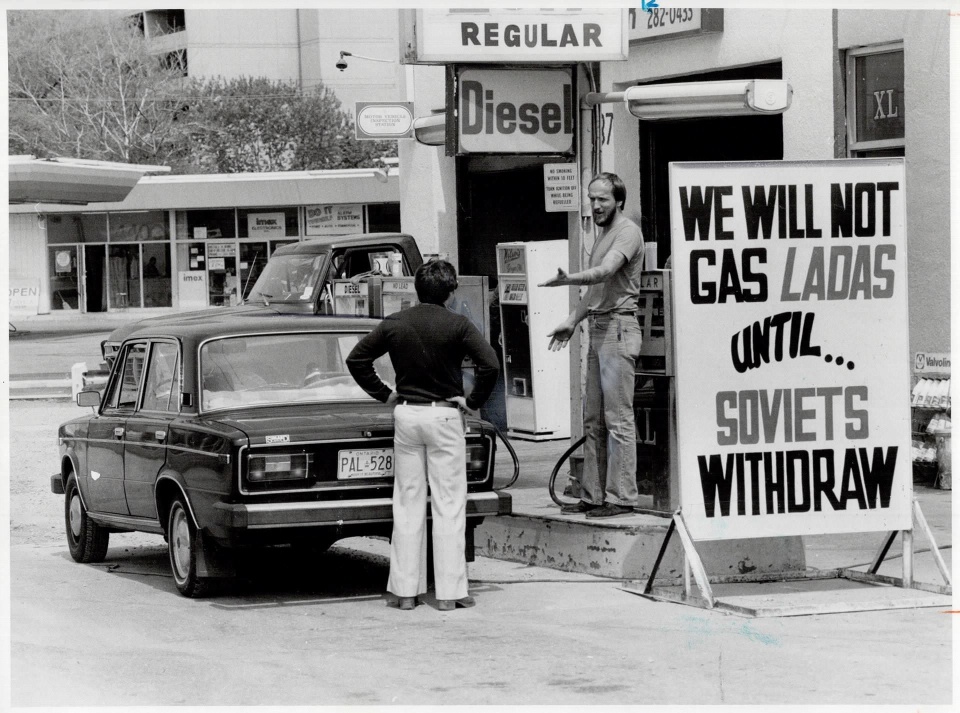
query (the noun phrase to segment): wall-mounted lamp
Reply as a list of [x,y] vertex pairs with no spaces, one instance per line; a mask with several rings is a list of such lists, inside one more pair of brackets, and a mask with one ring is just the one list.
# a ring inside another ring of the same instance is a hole
[[446,117],[445,113],[438,113],[433,115],[416,118],[413,123],[413,127],[416,140],[423,144],[433,146],[441,146],[445,144],[446,138]]
[[335,65],[340,71],[344,71],[348,65],[345,57],[353,57],[371,61],[387,63],[392,63],[395,61],[391,59],[374,58],[352,53],[348,51],[339,51],[339,58]]
[[631,115],[644,120],[696,118],[761,114],[780,114],[787,110],[791,104],[793,89],[786,80],[734,80],[710,82],[684,82],[669,84],[630,87],[622,92],[603,93],[588,93],[583,100],[587,106],[610,102],[623,101]]

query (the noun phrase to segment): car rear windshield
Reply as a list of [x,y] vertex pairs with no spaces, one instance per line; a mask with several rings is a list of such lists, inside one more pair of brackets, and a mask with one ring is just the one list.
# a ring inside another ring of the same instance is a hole
[[[329,333],[284,333],[223,338],[203,343],[199,354],[201,409],[205,411],[239,407],[372,400],[353,379],[346,366],[345,360],[362,335],[354,333]],[[389,357],[385,355],[375,362],[377,372],[392,389],[395,384],[395,377]]]
[[315,289],[325,255],[307,254],[277,255],[270,258],[247,297],[246,301],[266,304],[275,303],[294,303],[310,301]]

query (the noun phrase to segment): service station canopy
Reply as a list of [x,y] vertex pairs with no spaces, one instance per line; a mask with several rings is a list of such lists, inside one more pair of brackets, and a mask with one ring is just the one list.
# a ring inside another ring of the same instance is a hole
[[124,200],[143,175],[150,173],[168,173],[171,168],[164,166],[142,165],[68,158],[39,159],[28,155],[8,157],[9,173],[9,203],[83,204],[105,202],[119,202]]

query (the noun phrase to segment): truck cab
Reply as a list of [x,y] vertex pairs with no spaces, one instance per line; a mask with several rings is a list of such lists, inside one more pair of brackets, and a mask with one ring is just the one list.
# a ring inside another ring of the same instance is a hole
[[181,323],[214,315],[291,314],[333,314],[331,280],[381,275],[388,276],[412,276],[423,261],[415,239],[411,235],[400,233],[368,233],[313,239],[282,246],[273,253],[257,280],[244,295],[241,303],[232,307],[219,307],[190,312],[170,314],[132,322],[115,329],[101,345],[102,356],[108,366],[112,364],[121,343],[134,329],[145,324]]

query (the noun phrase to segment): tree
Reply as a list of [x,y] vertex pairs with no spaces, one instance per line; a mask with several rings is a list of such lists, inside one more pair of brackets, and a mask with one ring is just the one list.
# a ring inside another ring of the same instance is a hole
[[294,83],[260,78],[221,79],[186,79],[183,69],[167,56],[152,55],[138,23],[139,14],[97,11],[8,11],[9,153],[60,156],[170,166],[174,173],[214,173],[328,169],[373,166],[381,156],[396,156],[396,141],[356,141],[352,121],[333,92],[321,85],[311,92],[301,93]]
[[134,17],[114,12],[78,11],[9,11],[8,22],[9,153],[60,156],[149,164],[181,165],[187,136],[192,129],[182,110],[186,82],[182,69],[151,54]]
[[268,79],[262,78],[211,79],[196,85],[188,100],[190,120],[194,132],[191,138],[193,163],[200,171],[225,173],[240,172],[333,169],[376,165],[378,158],[396,154],[396,142],[356,141],[351,116],[342,110],[340,102],[331,90],[321,85],[312,91],[301,94],[294,83]]

